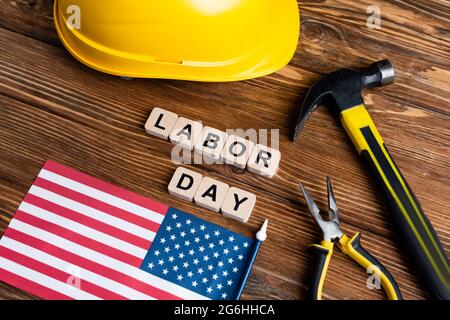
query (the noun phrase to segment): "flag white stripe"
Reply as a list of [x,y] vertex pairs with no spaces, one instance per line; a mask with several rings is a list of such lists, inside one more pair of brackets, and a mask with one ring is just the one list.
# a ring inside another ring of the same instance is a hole
[[140,269],[131,266],[122,262],[85,247],[79,245],[63,238],[15,219],[13,219],[10,223],[9,227],[13,229],[34,237],[80,256],[107,267],[112,268],[137,280],[143,282],[160,289],[185,300],[207,300],[210,299],[197,293],[189,290],[173,283],[150,274]]
[[53,213],[33,205],[26,202],[22,202],[18,210],[22,211],[41,219],[57,225],[79,234],[117,249],[121,251],[137,257],[141,259],[145,258],[147,252],[146,250],[101,232]]
[[94,295],[84,292],[74,287],[43,274],[16,263],[7,259],[0,257],[0,269],[3,269],[19,276],[26,279],[48,288],[63,294],[74,299],[83,300],[99,300],[99,298]]
[[[79,277],[84,280],[110,291],[116,293],[129,299],[138,300],[149,300],[154,298],[144,294],[134,289],[128,287],[120,283],[97,274],[83,268],[60,259],[40,250],[34,248],[10,238],[4,236],[0,241],[0,246],[7,248],[52,267],[67,273],[75,267],[79,270]],[[82,283],[80,289],[83,289]]]
[[141,227],[124,220],[105,213],[94,208],[90,207],[68,198],[62,196],[37,186],[34,185],[30,188],[29,193],[66,208],[84,215],[123,230],[152,242],[155,236],[155,232]]
[[42,169],[38,176],[42,178],[90,197],[103,202],[114,206],[134,214],[151,221],[161,224],[165,216],[158,213],[133,203],[115,196],[78,182],[45,169]]

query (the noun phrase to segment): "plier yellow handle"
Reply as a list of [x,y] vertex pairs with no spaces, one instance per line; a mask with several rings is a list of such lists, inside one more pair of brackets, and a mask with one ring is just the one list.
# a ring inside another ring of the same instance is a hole
[[310,212],[323,232],[324,238],[320,245],[315,244],[311,246],[315,260],[315,267],[310,290],[310,298],[314,300],[321,300],[322,296],[322,291],[335,243],[342,252],[350,257],[368,272],[375,276],[380,282],[387,295],[389,300],[401,300],[402,296],[399,288],[395,280],[389,271],[373,256],[364,249],[360,242],[360,232],[350,238],[342,232],[339,227],[339,213],[332,188],[330,178],[327,179],[328,193],[329,215],[329,221],[324,221],[320,215],[320,211],[314,201],[308,194],[302,183],[301,188]]

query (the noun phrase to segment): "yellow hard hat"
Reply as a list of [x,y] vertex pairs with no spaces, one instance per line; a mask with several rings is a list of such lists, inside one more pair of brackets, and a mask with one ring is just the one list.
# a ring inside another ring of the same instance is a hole
[[54,11],[54,19],[59,36],[72,55],[85,64],[100,71],[125,77],[141,78],[164,78],[203,81],[236,81],[262,76],[279,70],[289,62],[296,50],[300,26],[299,12],[296,0],[55,0]]

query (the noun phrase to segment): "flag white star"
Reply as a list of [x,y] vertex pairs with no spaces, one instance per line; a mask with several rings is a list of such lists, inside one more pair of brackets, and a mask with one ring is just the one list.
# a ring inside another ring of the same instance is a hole
[[165,230],[170,232],[172,229],[172,227],[171,226],[167,226],[166,228],[167,229]]
[[160,255],[160,251],[158,250],[157,249],[154,253],[155,256],[159,256]]
[[216,274],[215,274],[212,276],[213,280],[217,280],[218,279],[218,275]]
[[180,233],[181,238],[182,237],[185,237],[186,235],[186,233],[184,231]]
[[186,219],[186,224],[189,225],[191,224],[191,220],[189,218],[187,221]]
[[243,255],[239,255],[238,258],[239,260],[243,260],[244,256],[243,258]]
[[184,262],[183,265],[184,268],[188,268],[189,267],[189,263],[188,262]]
[[198,283],[195,281],[193,281],[192,284],[193,287],[197,287]]
[[170,238],[171,240],[175,240],[176,238],[176,236],[175,235],[171,235]]
[[233,236],[231,236],[227,239],[231,242],[233,242],[235,240]]
[[164,250],[165,253],[168,253],[170,250],[169,246],[168,248],[167,246]]
[[213,249],[215,247],[214,243],[210,243],[209,246],[210,249]]
[[190,241],[188,240],[184,242],[185,247],[186,246],[189,246],[190,245]]
[[166,240],[165,238],[161,238],[160,241],[162,244],[165,244]]
[[211,288],[213,287],[208,287],[207,290],[208,293],[211,293],[213,289]]
[[169,274],[168,273],[168,270],[166,269],[164,269],[162,273],[165,275]]
[[181,223],[177,223],[176,226],[177,228],[181,228],[182,224]]
[[178,275],[177,278],[177,280],[182,281],[183,277],[182,275]]
[[228,280],[227,283],[228,286],[230,286],[234,283],[233,282],[232,280]]
[[191,228],[190,231],[191,234],[195,234],[196,233],[196,229],[195,228]]
[[228,261],[229,264],[231,264],[235,261],[234,260],[233,258],[229,258]]
[[233,270],[234,273],[237,273],[239,269],[236,267],[234,267]]
[[246,248],[249,246],[248,242],[246,242],[242,245]]
[[204,252],[205,248],[202,246],[200,246],[199,249],[200,252]]
[[178,215],[177,217],[177,214],[172,214],[172,219],[177,219]]
[[213,258],[218,258],[219,257],[219,253],[218,252],[214,252],[213,256],[215,257]]
[[154,264],[153,263],[149,263],[148,266],[148,268],[152,269],[154,266]]
[[199,274],[203,274],[204,270],[201,268],[199,268],[198,271]]
[[165,264],[164,263],[164,260],[160,259],[162,260],[159,260],[158,264],[161,265]]
[[226,270],[222,272],[222,274],[225,278],[226,277],[228,276],[228,272]]
[[211,237],[210,236],[209,234],[205,234],[204,238],[207,240]]
[[192,249],[190,250],[189,251],[189,255],[194,255],[195,251]]
[[220,282],[217,286],[217,289],[221,290],[223,286],[222,285]]
[[173,265],[173,270],[176,271],[180,270],[179,269],[179,268],[176,264],[174,267]]
[[233,248],[234,251],[238,251],[239,250],[239,246],[235,245]]
[[202,281],[202,283],[207,283],[208,281],[208,279],[207,278],[203,278]]
[[213,265],[208,265],[208,269],[209,271],[213,270]]
[[187,275],[190,279],[193,275],[193,274],[190,270]]
[[220,233],[217,229],[214,233],[215,236],[219,236],[220,234]]
[[223,252],[226,256],[229,252],[229,249],[227,248],[223,250]]
[[219,242],[220,245],[224,245],[224,241],[222,238]]
[[194,259],[193,262],[196,266],[199,262],[199,260],[198,259]]
[[168,262],[173,262],[174,261],[174,257],[172,256],[171,257],[170,256],[168,260],[170,261]]
[[206,257],[205,255],[203,259],[206,263],[209,259],[209,258],[206,254]]
[[182,253],[180,253],[179,256],[180,259],[182,259],[186,256]]
[[218,264],[219,267],[223,267],[224,264],[221,260]]
[[221,295],[223,299],[226,299],[227,298],[227,294],[225,293],[224,293]]
[[200,226],[201,231],[203,231],[207,228],[203,225]]
[[178,245],[177,243],[174,247],[176,247],[174,248],[178,250],[180,247],[179,243]]
[[200,238],[198,237],[197,236],[194,240],[195,243],[199,243],[200,242]]

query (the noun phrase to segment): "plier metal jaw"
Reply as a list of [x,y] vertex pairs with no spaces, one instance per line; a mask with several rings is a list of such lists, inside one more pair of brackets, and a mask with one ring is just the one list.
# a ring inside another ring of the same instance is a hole
[[330,178],[327,177],[328,206],[329,217],[329,221],[325,221],[322,217],[319,209],[312,197],[310,197],[305,188],[303,184],[300,185],[302,191],[308,207],[311,214],[323,232],[323,239],[327,241],[333,242],[334,240],[342,238],[343,233],[339,227],[340,221],[339,216],[339,212],[332,187]]
[[312,245],[315,261],[315,267],[310,290],[310,298],[314,300],[321,300],[323,286],[335,244],[338,246],[343,253],[349,256],[369,273],[372,273],[380,283],[390,300],[401,300],[402,298],[400,290],[395,280],[389,271],[373,256],[362,247],[360,241],[360,232],[350,238],[342,232],[340,228],[340,223],[339,212],[330,179],[327,177],[328,205],[329,220],[325,221],[322,217],[319,209],[312,197],[310,197],[303,184],[299,184],[307,204],[309,210],[314,219],[319,226],[323,233],[323,239],[320,245],[316,244]]

